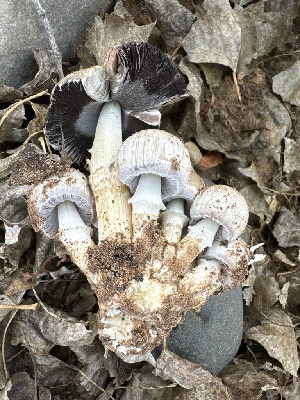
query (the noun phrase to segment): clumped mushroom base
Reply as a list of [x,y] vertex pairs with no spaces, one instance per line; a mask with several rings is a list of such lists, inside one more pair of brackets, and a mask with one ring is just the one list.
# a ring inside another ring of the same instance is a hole
[[[91,153],[89,182],[93,193],[89,192],[86,178],[77,171],[66,171],[66,175],[58,174],[36,186],[29,196],[28,209],[35,229],[61,241],[74,262],[86,275],[98,299],[99,309],[99,336],[106,346],[128,362],[144,361],[155,362],[150,352],[181,320],[188,310],[197,310],[216,292],[239,285],[243,282],[251,256],[248,246],[238,236],[244,231],[248,217],[246,202],[238,192],[225,186],[206,188],[200,178],[193,173],[188,152],[179,138],[160,130],[143,130],[122,141],[126,115],[153,126],[159,125],[159,107],[188,96],[184,79],[170,61],[161,51],[146,43],[128,43],[116,47],[111,51],[104,67],[97,66],[71,74],[56,85],[52,93],[45,132],[50,143],[57,150],[64,150],[74,163],[82,162]],[[99,244],[95,244],[91,239],[89,226],[93,221],[93,199],[95,203],[98,222]],[[191,206],[189,214],[192,219],[186,235],[182,239],[182,230],[188,219],[184,212],[184,200]],[[61,188],[62,195],[52,191],[52,186]],[[37,214],[45,205],[45,209],[37,219]],[[88,212],[83,212],[83,202],[87,207]],[[73,145],[79,137],[79,146]]]
[[243,282],[251,255],[246,244],[240,244],[240,256],[237,263],[228,271],[227,266],[215,260],[200,260],[198,264],[188,269],[187,266],[197,259],[199,243],[190,244],[187,240],[183,240],[177,244],[170,244],[166,241],[157,224],[153,221],[145,224],[142,238],[130,243],[123,241],[104,240],[97,246],[93,246],[88,249],[88,270],[87,275],[90,279],[91,285],[97,296],[99,307],[99,335],[106,347],[115,352],[126,361],[133,362],[147,359],[147,354],[167,336],[173,327],[179,323],[186,311],[193,309],[198,310],[207,300],[210,296],[226,287],[235,287]]

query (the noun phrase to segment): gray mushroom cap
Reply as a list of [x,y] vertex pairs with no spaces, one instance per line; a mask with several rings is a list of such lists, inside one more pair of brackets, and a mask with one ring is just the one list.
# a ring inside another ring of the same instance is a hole
[[205,186],[196,197],[190,209],[191,224],[194,224],[203,218],[209,218],[221,225],[218,232],[218,239],[231,241],[237,238],[245,230],[249,216],[248,206],[243,196],[238,191],[231,187],[223,185]]
[[119,179],[130,188],[131,193],[134,193],[139,181],[139,176],[143,174],[153,174],[161,177],[162,196],[165,197],[177,194],[186,186],[189,177],[191,166],[189,155],[182,142],[173,135],[162,130],[149,129],[138,132],[125,140],[120,149],[117,162]]
[[28,207],[33,227],[37,231],[41,231],[49,237],[53,238],[57,234],[59,226],[57,205],[67,200],[75,203],[78,212],[86,225],[90,226],[94,218],[94,210],[93,199],[85,176],[77,170],[73,169],[68,169],[63,175],[50,177],[33,188],[29,194],[28,203]]
[[190,206],[192,202],[195,198],[198,193],[202,190],[205,185],[202,179],[198,174],[193,168],[191,168],[189,176],[185,186],[178,194],[168,194],[161,199],[166,203],[172,200],[177,198],[181,198],[186,201],[189,205]]

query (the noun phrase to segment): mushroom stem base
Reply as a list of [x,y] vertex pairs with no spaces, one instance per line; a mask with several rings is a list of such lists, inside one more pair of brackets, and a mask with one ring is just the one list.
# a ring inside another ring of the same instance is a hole
[[77,264],[80,269],[85,273],[87,273],[88,267],[88,262],[87,251],[89,247],[93,245],[91,237],[92,229],[86,226],[81,217],[74,203],[69,201],[65,201],[57,205],[58,211],[59,225],[58,238],[64,245],[73,262]]
[[94,173],[90,175],[89,180],[94,196],[98,221],[99,235],[99,241],[116,238],[130,241],[132,234],[131,211],[131,205],[127,203],[130,197],[130,192],[127,186],[122,183],[118,178],[117,172],[114,164],[108,168],[100,168]]

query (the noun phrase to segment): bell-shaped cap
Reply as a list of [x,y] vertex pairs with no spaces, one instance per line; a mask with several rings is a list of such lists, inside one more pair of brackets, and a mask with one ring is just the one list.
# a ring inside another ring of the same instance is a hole
[[248,221],[249,213],[247,204],[243,196],[235,189],[231,187],[223,185],[205,186],[196,197],[190,209],[190,213],[192,224],[197,222],[203,218],[209,218],[218,223],[221,227],[218,232],[218,238],[221,240],[226,240],[231,241],[237,238],[245,229]]
[[29,194],[28,203],[28,210],[31,220],[33,226],[36,231],[40,231],[49,237],[54,237],[58,231],[59,225],[57,206],[60,202],[69,201],[75,203],[77,210],[85,224],[90,226],[94,218],[94,211],[93,198],[86,179],[84,175],[80,171],[73,169],[69,169],[62,175],[55,175],[45,180],[34,187]]
[[190,174],[191,166],[190,160],[188,152],[181,141],[173,135],[162,130],[149,129],[138,132],[126,139],[123,143],[119,151],[117,164],[119,179],[129,187],[132,193],[134,193],[139,181],[139,176],[143,174],[153,174],[161,177],[161,184],[162,196],[166,197],[180,192],[186,185]]

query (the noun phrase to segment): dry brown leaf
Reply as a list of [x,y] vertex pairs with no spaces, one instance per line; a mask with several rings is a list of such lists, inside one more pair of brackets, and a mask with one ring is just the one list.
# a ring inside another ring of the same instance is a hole
[[296,61],[291,67],[281,72],[273,77],[273,83],[272,87],[274,92],[275,93],[281,96],[283,100],[297,106],[300,106],[300,62]]
[[291,34],[293,18],[295,18],[297,5],[297,1],[293,0],[289,0],[285,3],[269,2],[266,8],[265,3],[261,1],[251,4],[245,8],[237,6],[234,10],[239,20],[240,25],[242,29],[241,50],[238,67],[239,75],[241,79],[251,71],[247,67],[253,59],[269,54],[272,49],[285,42]]
[[148,39],[154,26],[154,24],[139,26],[134,23],[132,17],[125,17],[123,18],[114,14],[107,14],[104,21],[103,21],[101,17],[96,17],[95,22],[87,31],[86,47],[95,55],[98,65],[102,65],[106,61],[109,51],[116,45],[132,41],[142,42],[146,42]]
[[[18,372],[13,375],[10,380],[11,384],[10,390],[8,391],[8,395],[5,399],[21,399],[19,398],[28,399],[32,399],[36,398],[37,387],[38,388],[39,398],[45,400],[51,400],[51,392],[46,388],[39,384],[33,379],[30,376],[27,372],[23,371],[24,372]],[[5,398],[1,396],[1,400]]]
[[166,380],[169,379],[177,383],[181,386],[187,389],[191,389],[209,381],[214,381],[214,378],[211,373],[205,370],[199,365],[181,358],[175,354],[165,349],[157,360],[156,364],[156,368],[154,374],[161,377]]
[[199,161],[198,168],[203,171],[215,167],[219,165],[223,162],[223,158],[222,154],[216,151],[211,151],[201,158],[200,163]]
[[174,386],[174,384],[163,380],[163,379],[158,376],[154,376],[149,367],[149,366],[145,365],[140,372],[133,372],[132,377],[127,387],[125,392],[121,398],[123,400],[139,400],[143,399],[152,400],[173,400],[172,391],[171,386]]
[[33,234],[32,233],[32,229],[27,228],[23,228],[16,224],[10,226],[4,223],[5,229],[5,243],[0,246],[0,259],[2,258],[5,262],[7,271],[12,272],[17,268],[18,268],[20,259],[23,254],[30,246]]
[[251,327],[246,333],[244,337],[257,341],[266,349],[270,356],[277,359],[282,365],[284,369],[292,375],[297,376],[297,372],[299,367],[299,361],[297,349],[297,344],[293,325],[290,318],[282,309],[272,308],[267,315],[267,317],[262,322],[260,326]]
[[250,269],[248,276],[243,285],[244,289],[242,293],[248,307],[251,303],[254,308],[251,312],[259,320],[263,319],[265,315],[267,315],[274,304],[279,301],[282,306],[285,307],[288,295],[289,283],[284,284],[282,288],[279,287],[279,284],[271,273],[262,266],[253,265]]
[[273,230],[273,234],[278,241],[279,246],[286,247],[299,246],[300,240],[300,218],[299,214],[291,212],[291,211],[284,207],[282,207],[280,211],[279,217],[274,226]]
[[36,146],[32,144],[28,144],[25,151],[22,151],[11,169],[10,184],[14,186],[21,185],[28,185],[35,184],[49,177],[49,176],[57,174],[66,169],[71,164],[67,159],[61,158],[57,155],[51,154],[45,154]]
[[53,51],[49,50],[33,50],[35,59],[38,65],[39,70],[33,80],[25,84],[18,89],[30,96],[36,93],[46,90],[51,91],[56,83],[60,75],[60,71],[58,69],[57,60],[57,56]]
[[183,6],[182,6],[178,0],[164,0],[163,2],[160,0],[144,0],[145,4],[153,20],[155,20],[158,28],[159,28],[166,43],[166,44],[172,48],[175,48],[182,39],[187,35],[190,30],[195,17],[192,13]]
[[183,43],[183,47],[187,54],[189,61],[196,63],[215,63],[229,66],[233,71],[236,68],[240,49],[241,34],[241,30],[234,12],[227,0],[222,2],[218,0],[205,0],[198,12],[197,19],[194,23],[189,33],[185,38]]
[[234,400],[260,400],[266,397],[261,397],[266,391],[274,389],[279,390],[276,378],[273,378],[271,374],[259,370],[256,364],[240,359],[235,359],[235,365],[229,365],[219,374],[225,385],[231,390]]
[[[283,168],[284,172],[291,173],[289,172],[296,171],[300,171],[299,155],[300,151],[300,144],[298,143],[294,140],[289,138],[285,138],[284,141],[285,145],[284,152],[284,163]],[[299,83],[300,85],[300,80]]]
[[[15,109],[6,117],[5,114],[10,111],[10,110],[14,105],[10,106],[6,109],[0,110],[0,120],[1,124],[0,129],[0,144],[7,141],[16,142],[23,142],[27,136],[27,131],[25,128],[21,128],[22,123],[26,119],[25,114],[25,109],[23,103]],[[3,121],[2,118],[6,118]]]
[[5,102],[12,102],[23,97],[23,93],[15,88],[4,85],[0,85],[0,103]]
[[[191,95],[194,100],[195,118],[196,126],[196,130],[199,131],[201,123],[200,118],[200,99],[202,90],[202,86],[203,82],[200,75],[199,71],[196,66],[189,62],[187,58],[183,58],[180,62],[178,66],[182,73],[188,77],[189,82],[187,86],[188,91]],[[183,135],[182,130],[183,129],[179,129],[178,132],[181,135]]]

